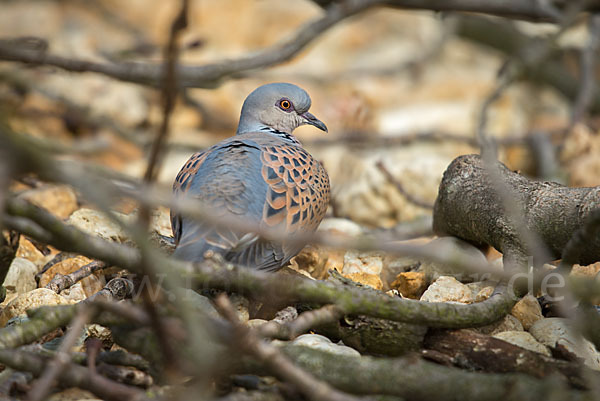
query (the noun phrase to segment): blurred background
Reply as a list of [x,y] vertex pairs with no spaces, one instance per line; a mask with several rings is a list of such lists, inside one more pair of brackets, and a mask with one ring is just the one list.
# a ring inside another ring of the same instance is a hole
[[[528,22],[490,16],[413,11],[390,8],[373,8],[337,23],[284,64],[242,72],[207,89],[188,88],[182,91],[173,115],[168,149],[159,180],[169,185],[184,162],[193,153],[234,134],[242,101],[256,87],[266,82],[289,81],[307,89],[313,100],[312,112],[329,126],[328,135],[309,126],[295,131],[307,149],[323,162],[331,177],[333,197],[329,213],[372,227],[389,227],[430,214],[445,167],[458,155],[478,152],[478,130],[497,139],[500,160],[513,169],[537,178],[554,180],[575,186],[600,185],[600,138],[591,111],[600,110],[600,103],[594,92],[596,47],[593,24],[575,11],[558,24]],[[88,160],[137,177],[144,174],[149,147],[162,117],[159,91],[152,87],[119,81],[103,74],[66,72],[54,67],[34,67],[0,61],[0,100],[15,130],[46,140],[66,157]],[[180,4],[176,1],[141,0],[3,1],[0,7],[0,38],[34,43],[53,55],[104,63],[136,61],[160,63],[172,20]],[[190,5],[190,22],[182,38],[182,62],[194,66],[245,56],[290,39],[305,24],[324,16],[324,9],[309,0],[193,0]],[[489,105],[482,121],[482,107],[507,76],[509,81]],[[592,58],[587,65],[582,64],[586,54]],[[584,81],[586,67],[592,74]]]

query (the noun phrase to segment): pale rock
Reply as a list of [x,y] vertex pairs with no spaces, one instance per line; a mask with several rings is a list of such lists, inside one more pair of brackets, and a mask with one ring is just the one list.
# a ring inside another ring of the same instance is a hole
[[18,196],[46,210],[61,219],[65,219],[78,208],[77,197],[72,188],[66,185],[48,185],[26,191]]
[[90,324],[85,326],[85,337],[96,338],[100,340],[105,344],[110,345],[113,343],[112,334],[109,328],[102,326],[98,324]]
[[284,266],[280,271],[279,269],[279,274],[292,274],[291,271],[295,272],[295,273],[303,276],[310,280],[315,280],[315,278],[307,271],[300,268],[299,267],[297,263],[293,260],[286,266]]
[[363,228],[358,224],[351,220],[343,218],[326,218],[319,224],[318,232],[327,232],[328,234],[332,234],[339,235],[343,237],[355,237],[359,236],[363,234]]
[[53,254],[45,255],[38,249],[33,245],[33,243],[24,236],[20,236],[19,243],[15,257],[17,257],[26,259],[34,263],[38,268],[39,271],[53,256]]
[[9,303],[20,295],[15,292],[9,291],[6,292],[6,296],[5,298],[0,305],[0,306],[4,307],[9,304]]
[[271,321],[272,321],[279,324],[284,324],[290,322],[294,320],[298,317],[298,312],[296,308],[292,306],[289,306],[277,312],[275,316]]
[[562,166],[567,170],[569,178],[569,185],[579,187],[591,187],[600,185],[600,138],[595,130],[590,129],[584,124],[577,124],[569,133],[562,145],[560,157]]
[[[451,260],[455,260],[460,264],[461,259],[467,261],[473,264],[487,265],[487,261],[486,257],[479,249],[467,242],[454,237],[440,237],[430,242],[428,246],[435,249],[441,254],[447,255]],[[429,261],[423,261],[419,270],[425,273],[428,280],[432,281],[441,276],[453,276],[458,280],[463,282],[484,281],[490,278],[488,273],[469,273],[459,268]]]
[[489,287],[485,287],[481,290],[475,295],[475,302],[481,302],[486,300],[490,298],[494,291],[494,287],[488,286]]
[[74,212],[68,219],[67,223],[91,235],[98,236],[105,239],[117,242],[124,242],[128,239],[128,235],[125,232],[122,227],[102,213],[96,210],[83,208]]
[[47,397],[47,401],[102,401],[102,400],[94,396],[94,394],[88,391],[73,387],[51,394]]
[[170,216],[170,211],[168,208],[161,206],[153,212],[152,217],[150,228],[158,233],[163,236],[170,237],[173,235],[172,232]]
[[365,273],[350,273],[348,274],[344,274],[343,276],[353,281],[373,288],[377,290],[382,290],[383,284],[379,276],[371,274]]
[[313,245],[306,245],[290,262],[290,268],[299,272],[302,274],[304,272],[309,274],[313,278],[323,279],[326,274],[326,270],[324,273],[324,268],[328,258],[328,253],[326,249],[322,247]]
[[[417,271],[421,264],[421,262],[413,258],[407,257],[398,257],[390,254],[386,254],[383,263],[384,263],[383,272],[389,285],[394,282],[400,273],[412,271]],[[405,241],[401,241],[399,243],[401,244]]]
[[251,328],[257,328],[268,322],[267,320],[261,319],[251,319],[246,322],[246,325]]
[[490,297],[497,284],[497,282],[490,280],[486,280],[484,281],[478,281],[466,284],[470,289],[475,300],[475,302],[480,302]]
[[411,202],[399,191],[395,182],[391,182],[377,166],[381,161],[395,179],[402,184],[404,190],[415,197],[433,205],[442,175],[448,164],[459,154],[469,153],[471,148],[467,146],[443,146],[420,143],[393,149],[381,149],[377,152],[367,152],[350,150],[346,147],[323,149],[314,149],[313,155],[323,162],[330,176],[331,181],[336,183],[335,207],[337,215],[346,217],[360,224],[379,227],[390,228],[401,222],[408,221],[430,214],[430,211]]
[[360,357],[360,353],[352,348],[344,345],[333,344],[330,339],[324,336],[315,334],[303,334],[292,341],[291,344],[304,346],[326,352],[339,355],[352,356]]
[[84,289],[81,282],[79,282],[68,288],[64,290],[59,294],[66,299],[72,302],[79,302],[85,300],[89,296]]
[[500,339],[507,342],[525,349],[545,355],[551,357],[552,355],[549,349],[545,346],[541,344],[529,333],[525,331],[505,331],[493,335],[493,337]]
[[10,319],[16,316],[25,315],[27,310],[36,308],[42,306],[62,305],[74,303],[48,289],[43,288],[39,288],[20,295],[14,299],[4,308],[0,314],[0,327],[4,327]]
[[588,265],[583,266],[578,264],[574,264],[570,274],[574,276],[593,278],[597,276],[600,271],[600,262],[596,262],[596,263]]
[[[186,162],[188,160],[192,153],[188,151],[184,152],[171,151],[166,153],[163,159],[164,168],[161,168],[156,179],[160,183],[171,185],[181,168]],[[147,161],[142,158],[133,161],[123,168],[123,173],[129,176],[140,178],[144,176],[147,166]],[[193,134],[198,134],[196,129]]]
[[585,365],[596,370],[600,370],[600,355],[592,343],[585,338],[576,336],[571,322],[563,318],[545,318],[539,320],[530,327],[529,332],[542,344],[552,348],[559,346],[563,347],[569,352],[584,360]]
[[465,285],[461,283],[453,277],[449,276],[441,276],[424,292],[420,299],[421,301],[434,302],[449,302],[468,303],[472,303],[474,299],[470,289]]
[[35,279],[35,275],[38,271],[38,268],[35,264],[28,260],[23,258],[15,257],[10,266],[3,284],[7,291],[18,294],[22,294],[33,290],[38,287]]
[[524,329],[520,321],[513,316],[509,314],[502,319],[494,323],[484,326],[474,328],[474,330],[479,332],[483,334],[494,335],[502,332],[509,331],[523,331]]
[[327,259],[323,268],[323,275],[319,279],[325,279],[328,275],[330,270],[335,270],[341,273],[343,269],[344,263],[345,251],[341,249],[331,249],[327,248]]
[[[51,74],[41,81],[41,88],[53,92],[59,93],[75,104],[86,104],[90,99],[94,99],[94,114],[111,116],[120,122],[135,127],[147,118],[149,111],[147,96],[144,88],[115,80],[105,76],[92,74],[72,76],[57,74]],[[88,54],[88,58],[94,55],[87,49],[75,50],[71,49],[78,55]],[[72,91],[73,85],[77,87],[77,91]],[[70,35],[83,39],[80,35]],[[82,43],[74,46],[81,47]],[[84,44],[89,40],[83,40]],[[70,42],[69,47],[74,45]]]
[[383,259],[381,254],[376,252],[361,252],[354,250],[348,250],[344,255],[344,262],[341,274],[345,277],[362,284],[368,285],[376,289],[380,290],[384,287],[380,277],[383,267]]
[[539,320],[543,318],[541,307],[535,296],[528,294],[517,302],[512,309],[511,314],[519,320],[522,324],[525,330],[529,330],[534,323]]
[[342,270],[342,274],[365,273],[376,275],[380,275],[383,268],[382,254],[375,252],[361,252],[353,250],[348,250],[344,256],[344,265]]

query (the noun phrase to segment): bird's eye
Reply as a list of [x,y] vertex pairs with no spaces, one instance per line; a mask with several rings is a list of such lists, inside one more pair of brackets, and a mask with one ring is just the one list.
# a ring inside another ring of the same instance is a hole
[[282,99],[279,103],[279,106],[282,110],[287,111],[291,111],[292,107],[292,105],[290,101],[286,99]]

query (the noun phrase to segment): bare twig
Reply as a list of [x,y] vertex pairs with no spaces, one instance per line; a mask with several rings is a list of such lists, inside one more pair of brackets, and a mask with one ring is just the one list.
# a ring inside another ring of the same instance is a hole
[[35,341],[44,335],[53,331],[56,329],[65,325],[72,320],[76,312],[75,308],[68,306],[60,306],[51,308],[43,307],[35,310],[35,313],[30,313],[30,320],[18,325],[14,325],[0,329],[0,349],[8,348],[12,348]]
[[326,305],[318,309],[304,312],[292,321],[285,324],[278,324],[274,322],[268,322],[259,327],[260,334],[266,337],[270,337],[284,339],[292,339],[312,328],[328,323],[336,321],[343,317],[344,313],[341,307],[334,305]]
[[600,46],[600,14],[594,14],[589,17],[588,27],[589,35],[588,42],[581,53],[581,64],[580,83],[579,90],[572,109],[571,126],[576,125],[584,116],[591,104],[597,87],[595,73],[597,63],[598,49]]
[[80,336],[84,327],[91,319],[95,312],[94,308],[86,305],[80,308],[72,322],[71,326],[64,337],[57,351],[54,359],[48,363],[44,372],[30,391],[28,395],[30,401],[40,401],[46,397],[57,379],[67,367],[71,360],[70,355],[70,350]]
[[86,352],[86,359],[88,370],[89,368],[92,373],[96,373],[96,367],[97,357],[102,347],[102,341],[96,338],[89,338],[85,340]]
[[414,204],[420,207],[428,209],[433,209],[433,204],[427,202],[417,197],[405,190],[401,182],[396,179],[386,167],[381,160],[376,163],[377,168],[383,173],[387,180],[393,184],[396,188],[409,202]]
[[164,70],[164,75],[162,81],[162,90],[163,118],[159,130],[153,143],[147,168],[144,177],[144,182],[152,182],[159,169],[159,157],[162,150],[163,144],[168,136],[170,119],[175,103],[178,92],[177,87],[177,62],[179,54],[178,44],[181,34],[188,24],[187,19],[189,4],[189,0],[182,0],[181,4],[181,8],[172,23],[168,42],[164,54],[165,61]]
[[235,311],[228,298],[223,293],[217,299],[215,304],[222,316],[232,324],[235,331],[235,335],[236,345],[240,347],[243,352],[253,355],[266,365],[272,372],[281,378],[293,384],[295,388],[311,400],[336,401],[344,401],[357,400],[357,398],[350,395],[342,393],[330,386],[325,382],[319,380],[303,370],[297,367],[290,361],[275,347],[260,340],[253,331],[239,322]]
[[[340,288],[324,282],[310,282],[297,277],[272,275],[245,268],[226,268],[210,260],[195,265],[193,271],[189,264],[163,258],[159,255],[152,255],[153,264],[160,265],[173,276],[185,278],[205,286],[252,293],[256,295],[269,294],[280,298],[325,304],[329,303],[338,305],[349,313],[364,314],[391,320],[398,320],[441,327],[469,327],[491,323],[503,316],[511,307],[514,301],[509,294],[495,296],[483,302],[471,305],[437,304],[390,297],[384,294],[364,292],[354,288]],[[47,237],[48,243],[63,249],[76,250],[84,255],[140,273],[140,254],[132,248],[93,237],[63,223],[48,213],[21,200],[10,200],[8,204],[9,213],[31,217],[45,229],[50,230],[54,236]],[[345,241],[326,236],[319,236],[321,243],[336,247],[346,247],[360,249],[377,249],[435,261],[481,273],[486,271],[486,265],[478,258],[472,258],[453,249],[440,248],[436,245],[382,244],[376,239],[362,239],[354,241]],[[498,273],[497,269],[490,265],[488,272]],[[544,278],[541,274],[533,277],[538,282]]]
[[136,369],[132,367],[118,366],[101,363],[98,367],[98,373],[118,382],[145,388],[150,387],[154,382],[152,378],[149,374]]
[[[517,19],[536,21],[557,22],[561,20],[561,11],[559,7],[564,7],[564,2],[558,1],[547,1],[543,2],[514,0],[493,0],[483,1],[461,0],[386,0],[385,5],[398,8],[415,9],[426,9],[436,11],[461,12],[467,12],[487,14]],[[312,0],[316,3],[322,6],[327,6],[337,0]],[[595,5],[594,2],[589,2],[588,6],[592,9]]]
[[[169,135],[169,125],[172,112],[174,108],[178,92],[177,85],[177,62],[179,55],[179,39],[183,31],[187,27],[189,0],[181,0],[181,6],[171,25],[168,42],[164,52],[165,63],[162,84],[163,118],[150,152],[150,156],[143,180],[147,184],[153,182],[160,168],[160,157],[163,151],[163,145]],[[167,335],[166,330],[160,318],[154,302],[149,292],[149,288],[145,286],[142,291],[145,307],[151,318],[153,327],[157,335],[166,364],[168,368],[177,368],[176,355]],[[151,256],[145,251],[146,247],[142,246],[142,258],[140,266],[144,275],[152,279],[156,276],[156,272],[149,260]],[[150,220],[151,208],[146,204],[141,204],[138,221],[143,231],[147,231]],[[137,242],[141,244],[145,243],[145,238]]]
[[[552,46],[573,22],[578,14],[585,6],[584,2],[569,4],[560,20],[560,25],[558,31],[551,35],[544,42],[531,42],[529,52],[520,52],[517,57],[513,57],[504,64],[500,72],[500,81],[483,101],[477,129],[477,135],[481,150],[481,155],[486,171],[495,187],[497,194],[501,197],[508,220],[525,246],[529,255],[533,255],[534,261],[551,260],[547,249],[537,236],[525,226],[521,211],[507,183],[503,181],[497,162],[497,150],[493,138],[487,134],[487,117],[489,108],[495,103],[509,86],[522,75],[527,66],[544,62],[551,54]],[[511,270],[527,268],[526,255],[504,254],[505,268]]]
[[113,315],[121,317],[132,324],[140,326],[146,326],[150,325],[150,318],[146,312],[140,307],[129,302],[115,302],[111,299],[107,299],[103,297],[98,297],[89,301],[91,302],[101,310],[109,313]]
[[[70,363],[65,366],[65,368],[58,378],[59,382],[66,387],[77,387],[88,390],[103,399],[115,401],[136,401],[149,400],[141,390],[115,382],[97,374],[94,374],[87,368]],[[42,375],[46,367],[46,359],[30,352],[15,350],[2,349],[0,352],[0,362],[5,365],[21,371],[31,372],[36,376]]]
[[457,399],[479,401],[518,401],[531,395],[533,399],[558,401],[563,399],[592,401],[596,399],[594,393],[569,389],[566,384],[555,376],[551,376],[544,379],[536,379],[523,374],[507,373],[483,373],[445,366],[426,361],[413,355],[400,358],[379,358],[366,356],[358,357],[338,355],[301,346],[287,345],[282,349],[294,362],[344,391],[365,394],[382,394],[399,396],[409,400],[423,400],[452,401]]
[[79,281],[89,276],[97,271],[101,270],[107,267],[106,263],[99,261],[93,261],[93,262],[86,264],[76,271],[66,275],[56,274],[52,280],[44,287],[50,289],[55,292],[59,293],[65,289],[69,288]]
[[[219,84],[221,80],[231,77],[240,72],[282,63],[290,59],[303,49],[319,35],[342,20],[383,2],[383,0],[346,0],[341,3],[331,5],[324,16],[300,28],[291,39],[252,55],[232,60],[225,60],[219,63],[209,64],[201,66],[180,66],[177,71],[179,87],[198,87],[211,88]],[[65,57],[37,51],[25,50],[13,45],[0,44],[0,60],[21,62],[36,65],[49,65],[73,72],[93,72],[103,74],[121,80],[147,85],[158,86],[162,80],[162,69],[157,64],[137,63],[131,63],[109,64]]]

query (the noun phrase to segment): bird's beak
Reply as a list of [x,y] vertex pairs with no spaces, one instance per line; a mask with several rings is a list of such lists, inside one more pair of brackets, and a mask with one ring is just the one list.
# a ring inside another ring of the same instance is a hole
[[325,124],[314,116],[314,115],[308,112],[304,113],[300,115],[304,118],[304,124],[307,124],[312,125],[325,132],[329,132]]

